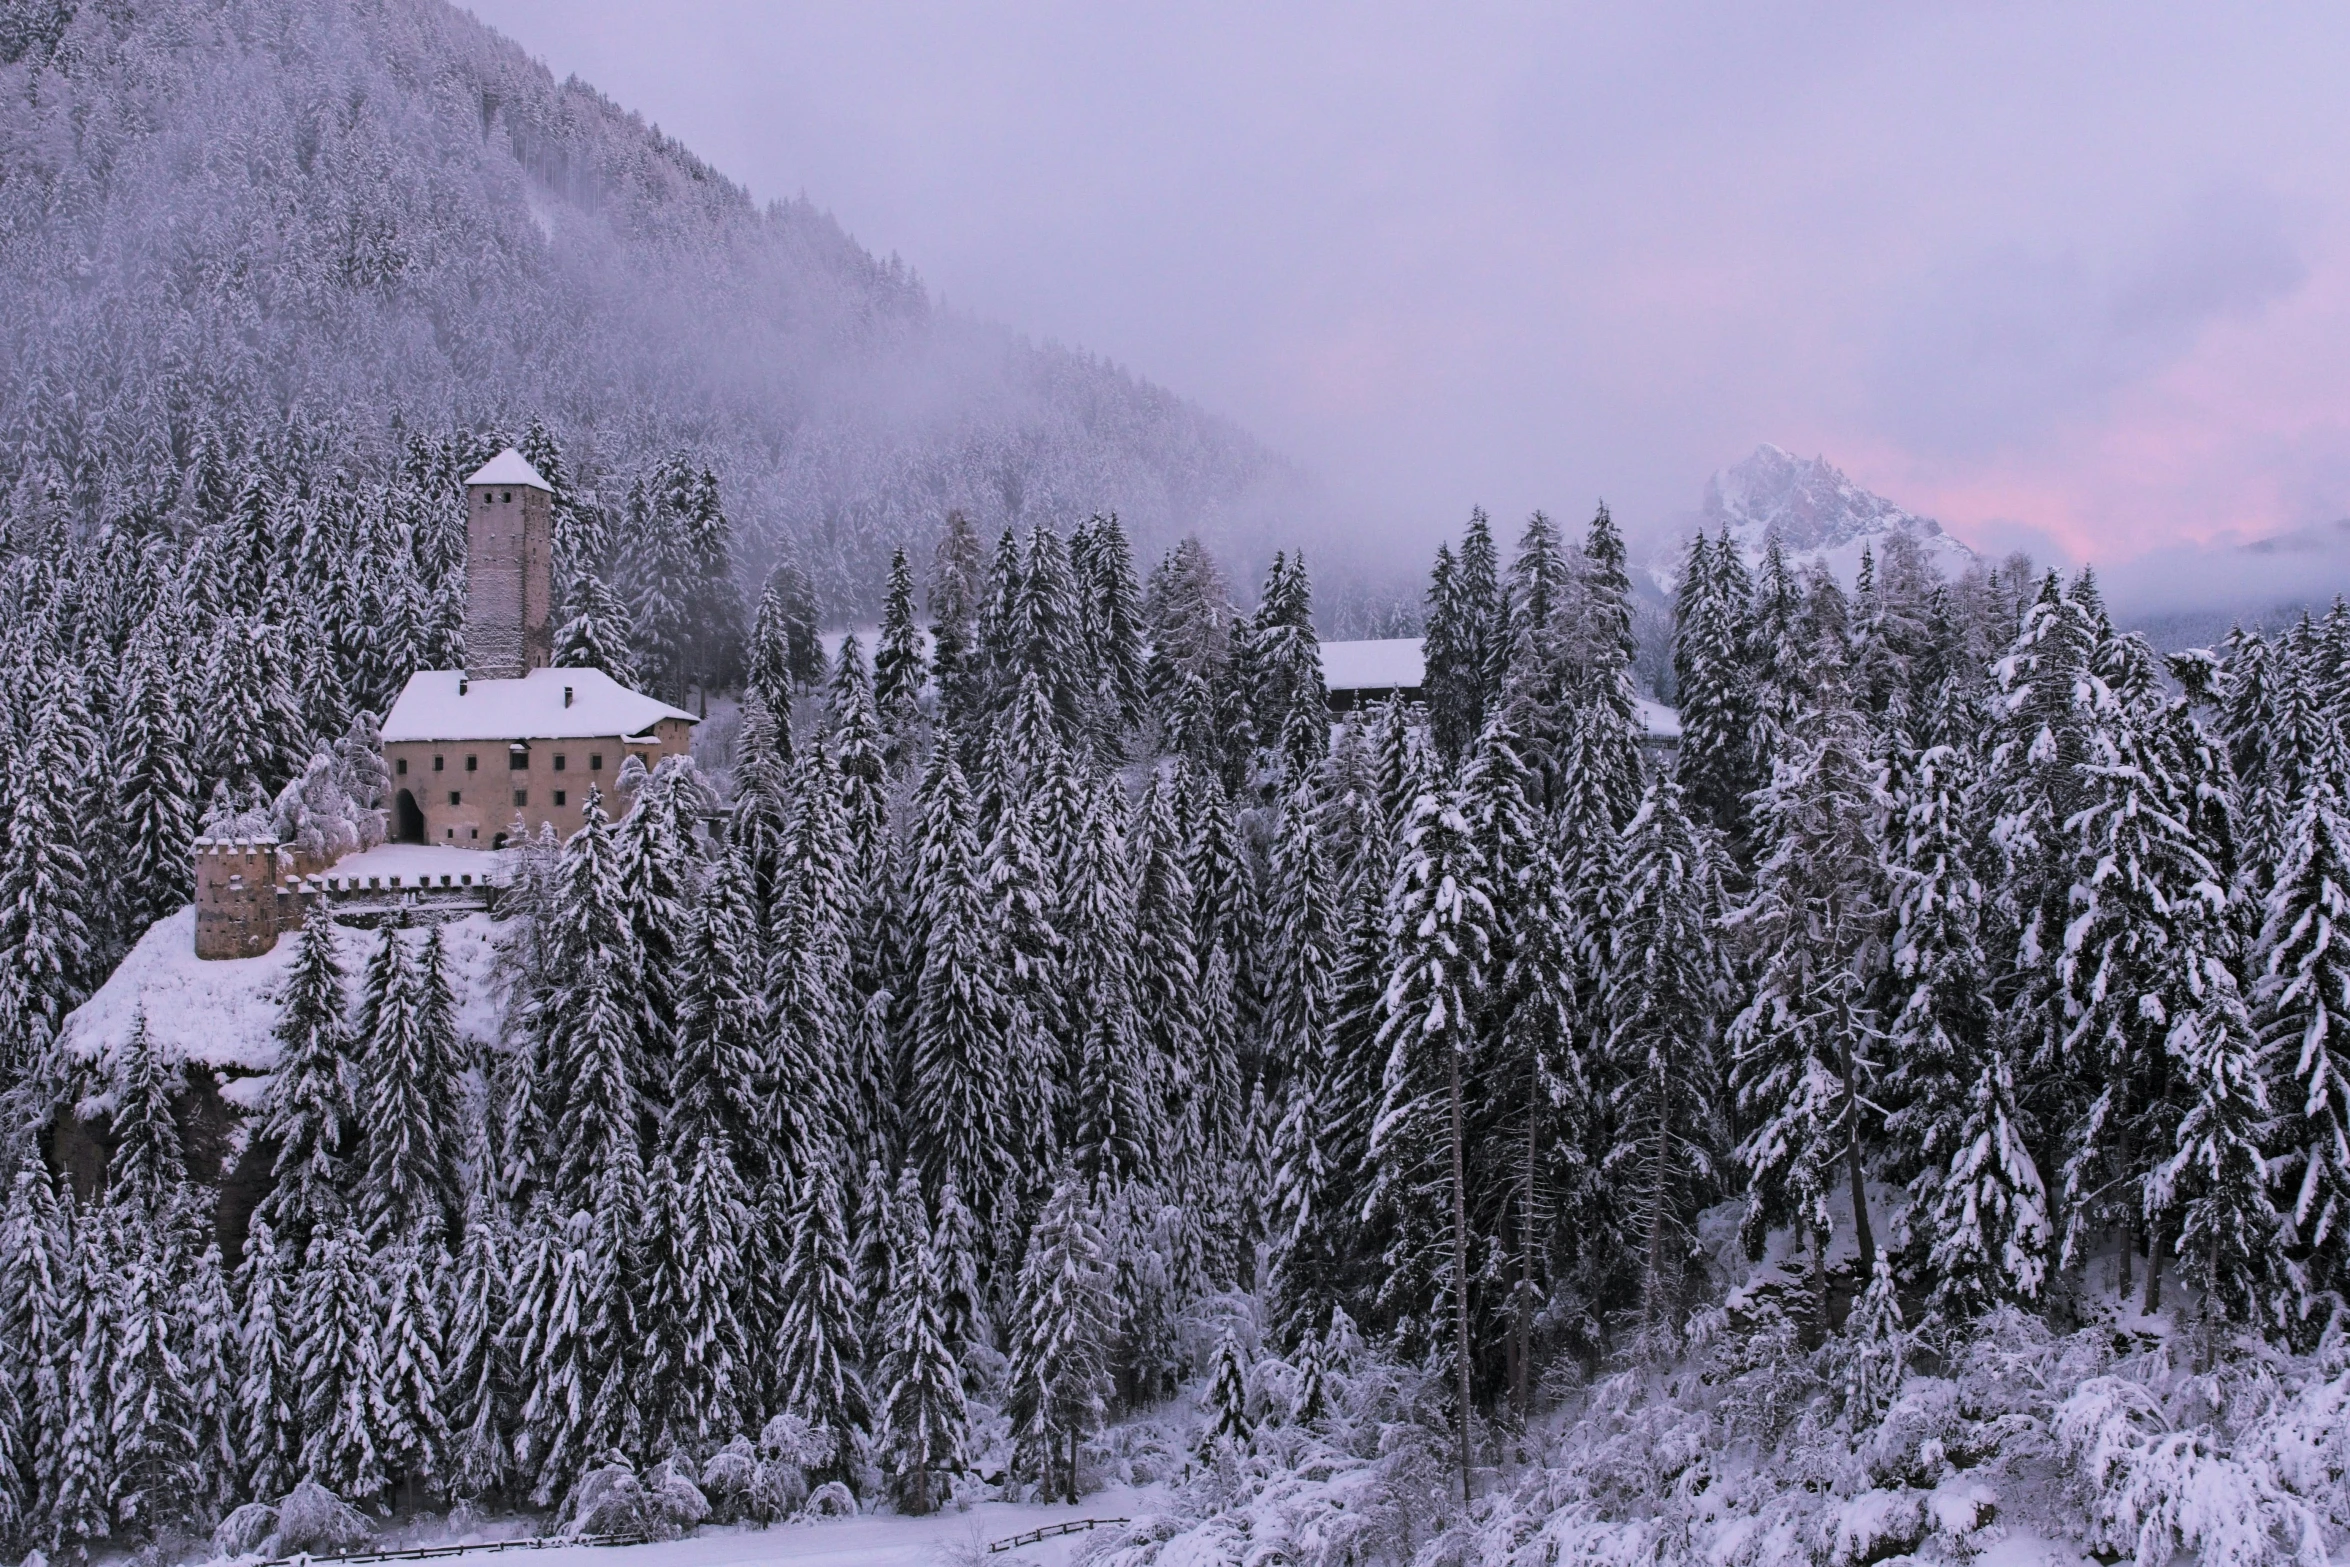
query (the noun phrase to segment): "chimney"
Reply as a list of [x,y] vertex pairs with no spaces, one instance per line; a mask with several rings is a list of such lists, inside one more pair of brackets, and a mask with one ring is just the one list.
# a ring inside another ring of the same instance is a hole
[[518,451],[508,448],[465,480],[467,515],[467,674],[476,679],[517,678],[552,661],[551,615],[552,495],[548,484]]
[[563,705],[567,709],[573,705],[574,693],[574,688],[567,684],[563,690]]

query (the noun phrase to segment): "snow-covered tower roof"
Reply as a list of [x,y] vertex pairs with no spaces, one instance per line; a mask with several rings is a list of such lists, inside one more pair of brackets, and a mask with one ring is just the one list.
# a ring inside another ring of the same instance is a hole
[[528,486],[551,492],[551,487],[530,462],[515,448],[509,446],[463,481],[468,487],[501,485]]

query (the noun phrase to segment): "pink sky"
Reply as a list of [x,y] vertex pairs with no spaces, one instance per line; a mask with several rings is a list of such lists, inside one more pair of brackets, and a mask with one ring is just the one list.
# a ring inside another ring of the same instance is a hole
[[2110,561],[2187,542],[2309,526],[2350,515],[2349,119],[2339,106],[2350,57],[2350,14],[2329,6],[1993,5],[1281,6],[1214,0],[1182,8],[707,0],[482,0],[474,9],[562,72],[578,72],[764,195],[808,194],[877,252],[902,254],[949,303],[1103,353],[1238,420],[1318,474],[1350,515],[1418,544],[1456,526],[1470,505],[1578,513],[1603,494],[1633,526],[1667,527],[1695,505],[1705,476],[1765,440],[1837,461],[1859,480],[1975,539]]

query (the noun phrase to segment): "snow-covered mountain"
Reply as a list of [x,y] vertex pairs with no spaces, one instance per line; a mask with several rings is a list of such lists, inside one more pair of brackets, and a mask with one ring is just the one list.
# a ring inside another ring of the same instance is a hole
[[197,452],[267,448],[278,467],[381,473],[402,459],[407,431],[509,434],[544,417],[575,470],[626,477],[683,448],[718,473],[749,566],[789,548],[839,606],[882,580],[892,545],[925,542],[951,507],[988,531],[1118,510],[1148,556],[1189,529],[1248,542],[1292,471],[1239,428],[1113,365],[942,309],[902,261],[874,256],[810,200],[761,202],[658,129],[442,0],[45,0],[0,6],[0,536],[7,543],[168,513]]
[[[1710,477],[1696,524],[1712,535],[1726,527],[1751,564],[1760,560],[1767,538],[1775,531],[1788,555],[1799,562],[1821,557],[1847,585],[1854,579],[1864,549],[1882,554],[1889,537],[1903,533],[1916,540],[1945,575],[1956,576],[1977,560],[1977,553],[1929,519],[1859,486],[1823,456],[1804,459],[1767,442],[1742,461]],[[1658,583],[1670,590],[1682,543],[1676,540],[1672,560],[1661,564]]]

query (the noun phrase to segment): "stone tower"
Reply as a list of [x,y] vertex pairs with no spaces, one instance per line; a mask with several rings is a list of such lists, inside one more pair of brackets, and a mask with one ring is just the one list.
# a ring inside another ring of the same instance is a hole
[[552,493],[545,480],[517,450],[508,448],[465,480],[468,521],[466,672],[472,679],[514,679],[552,662]]

